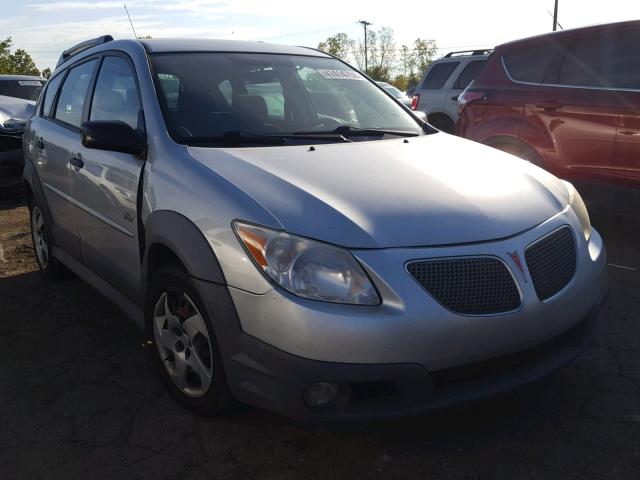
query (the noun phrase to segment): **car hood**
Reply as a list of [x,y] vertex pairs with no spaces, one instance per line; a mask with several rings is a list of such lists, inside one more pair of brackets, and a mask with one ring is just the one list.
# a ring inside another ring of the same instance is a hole
[[304,146],[211,149],[190,147],[189,151],[194,158],[232,183],[269,211],[288,232],[352,248],[374,248],[428,246],[486,241],[510,236],[536,226],[564,209],[567,203],[566,187],[555,177],[529,163],[488,147],[442,133],[413,138]]
[[0,95],[0,120],[5,120],[2,117],[10,118],[21,121],[27,121],[29,117],[33,114],[36,101],[34,101]]

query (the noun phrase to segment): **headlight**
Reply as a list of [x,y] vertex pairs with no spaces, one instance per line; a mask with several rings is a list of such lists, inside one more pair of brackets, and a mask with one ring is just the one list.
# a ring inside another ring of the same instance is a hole
[[587,208],[581,196],[572,184],[565,181],[568,193],[568,200],[569,204],[575,213],[579,220],[583,231],[584,236],[587,241],[590,239],[592,229]]
[[348,251],[326,244],[283,232],[238,222],[234,222],[233,226],[239,238],[256,265],[270,278],[286,290],[300,297],[336,303],[364,305],[378,305],[380,300],[372,284],[360,265]]

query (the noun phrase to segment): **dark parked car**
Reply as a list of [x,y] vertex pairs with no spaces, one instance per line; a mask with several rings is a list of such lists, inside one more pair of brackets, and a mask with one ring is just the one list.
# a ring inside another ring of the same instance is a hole
[[635,204],[635,214],[639,215],[640,182],[640,20],[563,31],[517,41],[497,47],[479,76],[460,97],[460,118],[456,128],[460,135],[514,154],[541,166],[558,176],[576,183],[592,202],[618,210]]
[[35,103],[45,82],[45,81],[38,77],[13,75],[0,75],[0,191],[21,184],[23,163],[22,146],[22,137],[27,119],[32,115]]

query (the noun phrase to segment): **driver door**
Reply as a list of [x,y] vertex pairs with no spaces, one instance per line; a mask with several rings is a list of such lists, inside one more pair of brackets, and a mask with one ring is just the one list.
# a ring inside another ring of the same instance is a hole
[[[79,206],[76,213],[82,253],[86,266],[96,274],[131,298],[135,298],[139,291],[141,266],[139,245],[137,192],[144,161],[132,154],[87,148],[81,145],[77,153],[78,160],[71,172],[74,194]],[[133,64],[126,56],[113,54],[103,57],[96,80],[87,120],[121,121],[140,131],[145,131],[141,101]]]

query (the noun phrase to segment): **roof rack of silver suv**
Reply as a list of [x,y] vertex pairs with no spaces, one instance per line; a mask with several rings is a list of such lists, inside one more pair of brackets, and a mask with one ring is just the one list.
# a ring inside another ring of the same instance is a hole
[[492,53],[493,49],[478,49],[480,50],[475,50],[459,51],[451,52],[445,55],[443,58],[449,58],[461,56],[471,56],[484,55],[488,55]]
[[95,38],[84,41],[68,49],[64,50],[59,59],[56,65],[56,67],[63,63],[72,57],[76,55],[89,48],[112,41],[113,41],[113,37],[110,35],[104,35]]

